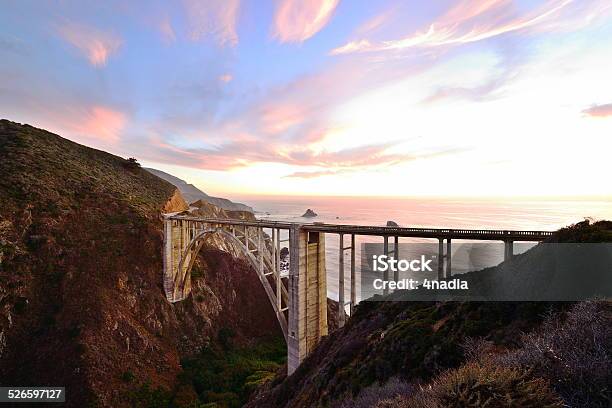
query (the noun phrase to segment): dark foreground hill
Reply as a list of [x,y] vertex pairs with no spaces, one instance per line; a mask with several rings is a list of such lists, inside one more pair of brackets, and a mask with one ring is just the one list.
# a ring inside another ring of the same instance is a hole
[[185,210],[186,203],[173,185],[140,168],[137,164],[107,153],[79,145],[43,130],[2,120],[0,124],[0,385],[51,385],[67,387],[68,407],[96,406],[115,407],[136,405],[140,401],[171,399],[178,394],[184,406],[198,397],[180,363],[182,359],[219,344],[225,348],[229,341],[246,346],[266,336],[280,336],[275,317],[256,276],[245,263],[221,252],[209,249],[194,268],[194,291],[188,300],[175,304],[167,303],[161,287],[162,251],[161,212]]
[[[612,305],[608,302],[465,302],[387,301],[383,302],[362,302],[345,326],[324,339],[291,377],[281,375],[261,389],[250,401],[249,407],[318,407],[367,408],[520,407],[610,407],[612,402]],[[472,279],[482,284],[494,277],[498,283],[511,284],[518,276],[500,281],[501,274],[515,273],[527,281],[516,287],[547,285],[535,274],[542,274],[538,259],[551,263],[545,248],[537,247],[522,256],[516,257],[505,265],[470,274]],[[551,242],[612,242],[612,222],[603,221],[593,224],[585,222],[559,231]],[[576,276],[593,277],[592,272],[576,268]],[[598,272],[612,275],[612,262]]]

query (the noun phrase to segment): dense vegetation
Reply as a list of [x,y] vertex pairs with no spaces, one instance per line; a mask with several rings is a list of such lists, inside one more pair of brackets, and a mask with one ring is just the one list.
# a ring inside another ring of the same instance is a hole
[[[262,339],[251,346],[235,346],[232,342],[232,330],[221,330],[217,343],[204,348],[201,352],[193,356],[183,359],[181,363],[183,370],[178,376],[179,380],[177,387],[171,391],[160,387],[154,388],[147,382],[136,384],[127,392],[126,397],[134,407],[151,408],[238,408],[245,404],[252,391],[274,377],[283,367],[286,357],[286,347],[283,338]],[[129,373],[125,373],[123,379],[128,382],[135,382],[135,378]]]

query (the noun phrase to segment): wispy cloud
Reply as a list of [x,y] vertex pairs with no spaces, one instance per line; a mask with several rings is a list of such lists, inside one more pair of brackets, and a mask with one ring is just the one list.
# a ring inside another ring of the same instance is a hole
[[15,37],[0,37],[0,52],[5,51],[14,53],[22,55],[27,55],[27,47],[25,43],[21,40]]
[[583,113],[588,116],[599,118],[612,117],[612,103],[608,104],[598,105],[594,105],[584,110],[583,109]]
[[497,68],[491,76],[480,84],[472,86],[454,86],[440,85],[427,97],[421,102],[425,105],[431,104],[450,99],[459,100],[465,100],[475,102],[481,102],[494,99],[503,95],[506,87],[519,76],[520,67],[523,62],[519,52],[514,55],[504,55],[503,62],[498,64]]
[[190,37],[194,40],[200,40],[210,36],[220,45],[226,45],[235,46],[239,39],[236,28],[240,4],[240,0],[184,0],[185,7],[190,24]]
[[295,172],[285,176],[282,178],[294,178],[309,179],[316,178],[333,175],[337,175],[340,171],[330,170],[325,170],[321,171],[305,171]]
[[222,82],[227,83],[232,81],[233,80],[233,76],[231,74],[227,73],[226,73],[219,76],[219,80]]
[[312,37],[324,27],[328,24],[340,0],[278,0],[274,18],[273,35],[281,42],[302,42]]
[[176,39],[176,34],[171,22],[168,18],[164,18],[159,22],[158,27],[159,30],[163,38],[167,43],[171,43],[175,41]]
[[479,2],[464,0],[447,12],[425,30],[400,39],[376,42],[365,39],[355,40],[348,43],[331,51],[332,55],[344,54],[358,52],[368,52],[398,50],[420,47],[432,47],[461,44],[479,41],[507,33],[531,28],[556,16],[565,8],[573,2],[573,0],[550,0],[537,9],[523,15],[518,15],[514,12],[513,3],[507,0],[488,0]]
[[396,154],[388,153],[387,149],[394,146],[391,143],[386,145],[370,146],[366,146],[354,149],[348,149],[330,154],[325,154],[320,157],[316,155],[311,158],[315,160],[311,160],[299,163],[305,166],[310,166],[314,165],[320,167],[320,170],[308,171],[296,171],[285,176],[282,178],[291,178],[310,179],[328,176],[338,175],[363,171],[373,171],[382,170],[403,163],[409,162],[420,159],[429,159],[463,152],[466,149],[458,149],[454,148],[446,149],[439,149],[434,151],[408,154]]
[[272,104],[261,108],[261,118],[263,131],[270,134],[276,134],[284,132],[293,126],[300,124],[306,118],[306,111],[305,107],[290,103],[288,104]]
[[80,24],[72,23],[65,23],[56,28],[61,37],[82,52],[93,66],[100,67],[105,66],[109,57],[118,51],[122,44],[122,39],[114,33],[105,32],[95,28]]
[[74,118],[75,122],[73,125],[75,132],[82,134],[85,137],[99,139],[108,143],[115,143],[119,141],[121,132],[126,124],[126,117],[123,113],[104,106],[94,106],[86,111],[82,119]]
[[264,143],[260,140],[245,138],[239,135],[237,139],[230,141],[222,145],[211,148],[183,148],[157,137],[151,138],[150,145],[154,148],[148,152],[156,156],[150,159],[171,163],[179,161],[185,165],[208,170],[226,170],[244,167],[256,163],[277,163],[305,167],[318,167],[336,170],[343,168],[367,168],[375,166],[389,166],[408,160],[413,160],[414,156],[394,154],[387,151],[391,146],[387,144],[381,145],[366,146],[336,151],[315,151],[308,147],[270,143]]

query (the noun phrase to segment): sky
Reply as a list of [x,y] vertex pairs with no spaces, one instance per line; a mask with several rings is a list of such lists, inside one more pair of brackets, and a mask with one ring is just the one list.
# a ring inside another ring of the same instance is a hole
[[127,1],[7,0],[0,11],[0,117],[50,130],[74,141],[125,157],[135,157],[145,166],[158,168],[189,181],[208,193],[222,196],[275,195],[427,196],[539,196],[612,196],[609,161],[612,143],[612,3],[608,0],[437,0],[433,1],[287,0],[255,1],[239,0]]

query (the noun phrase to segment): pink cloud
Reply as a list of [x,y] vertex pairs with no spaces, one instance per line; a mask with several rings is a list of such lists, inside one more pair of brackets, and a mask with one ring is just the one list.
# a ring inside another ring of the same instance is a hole
[[397,8],[393,7],[384,12],[372,18],[364,23],[357,29],[357,33],[366,34],[376,30],[381,27],[392,18]]
[[357,52],[366,52],[399,50],[417,47],[431,47],[462,44],[479,41],[507,33],[532,28],[548,21],[559,15],[574,0],[550,0],[542,6],[531,12],[517,17],[512,2],[508,0],[488,0],[479,2],[464,0],[447,12],[425,30],[397,40],[393,40],[374,42],[367,39],[355,40],[348,43],[331,51],[332,55],[346,54]]
[[209,148],[191,148],[179,147],[158,137],[152,137],[146,145],[140,147],[139,154],[144,158],[154,161],[169,163],[180,163],[185,166],[208,170],[222,171],[246,167],[255,163],[277,163],[308,168],[316,167],[320,170],[297,172],[285,177],[306,178],[313,178],[328,175],[371,169],[379,169],[418,159],[432,158],[444,155],[459,153],[459,149],[444,149],[416,154],[397,154],[389,151],[395,145],[391,144],[372,145],[335,151],[313,151],[307,146],[286,145],[276,142],[264,143],[260,140],[240,137],[236,140],[232,140],[222,145]]
[[263,131],[270,134],[276,134],[281,133],[302,122],[305,116],[304,107],[294,104],[282,104],[278,105],[273,105],[264,108],[261,114],[261,119],[263,126]]
[[176,35],[173,27],[169,19],[165,18],[159,23],[158,28],[163,37],[166,42],[171,43],[175,41],[176,37]]
[[93,66],[98,67],[105,66],[109,57],[118,51],[122,44],[122,40],[116,34],[101,31],[97,29],[83,25],[71,23],[67,23],[58,27],[58,31],[61,37],[82,52]]
[[126,122],[126,116],[122,112],[116,111],[106,107],[100,106],[93,106],[85,112],[80,120],[78,119],[68,127],[72,127],[74,132],[87,138],[100,140],[109,143],[114,143],[118,142],[120,138],[120,134],[124,127]]
[[222,82],[227,83],[233,80],[233,76],[231,74],[227,73],[220,76],[219,75],[219,80]]
[[239,9],[240,4],[240,0],[184,0],[186,10],[190,24],[191,31],[190,35],[193,40],[200,40],[210,36],[220,45],[226,45],[235,46],[238,42],[238,36],[236,28]]
[[612,117],[612,103],[608,104],[594,105],[588,108],[583,111],[584,114],[589,116],[599,118]]
[[274,18],[273,35],[281,42],[302,42],[310,38],[322,29],[330,20],[334,11],[339,3],[339,0],[278,0]]
[[282,178],[296,178],[309,179],[332,175],[336,175],[340,172],[333,170],[324,170],[322,171],[313,171],[295,172],[285,176]]

